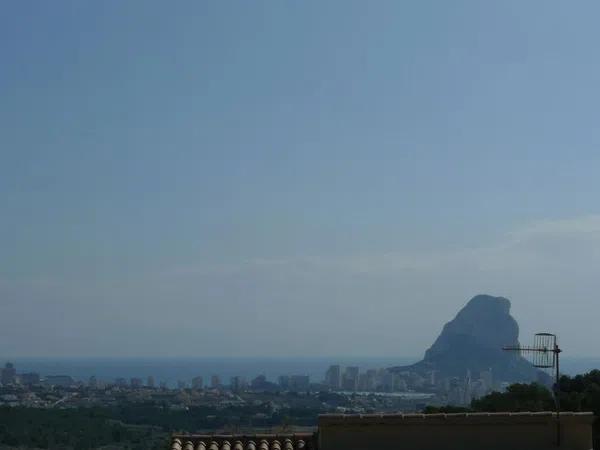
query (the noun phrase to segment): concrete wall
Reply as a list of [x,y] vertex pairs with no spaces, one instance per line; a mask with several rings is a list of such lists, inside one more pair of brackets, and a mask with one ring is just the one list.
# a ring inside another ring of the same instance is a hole
[[[409,415],[396,414],[392,415],[324,415],[319,417],[318,446],[319,450],[362,450],[387,449],[410,450],[556,450],[556,415],[550,412],[544,413],[497,413]],[[566,450],[590,450],[592,446],[592,429],[593,415],[589,413],[561,413],[561,430],[562,444],[560,448]]]

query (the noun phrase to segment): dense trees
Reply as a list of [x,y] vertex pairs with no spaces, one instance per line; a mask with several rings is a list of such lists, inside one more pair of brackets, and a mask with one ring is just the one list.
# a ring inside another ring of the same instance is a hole
[[165,406],[161,407],[151,403],[127,403],[108,408],[95,407],[74,409],[42,409],[19,407],[0,407],[0,446],[49,449],[85,449],[101,447],[108,444],[128,449],[164,449],[171,432],[195,432],[203,430],[223,429],[232,431],[244,427],[266,428],[285,425],[316,425],[318,410],[308,407],[285,408],[271,415],[266,405],[254,406],[244,405],[219,408],[212,406],[198,406],[183,410],[173,410]]
[[[448,406],[440,408],[429,407],[424,410],[425,413],[446,412],[475,412],[479,411],[494,412],[529,411],[543,411],[554,410],[555,406],[553,393],[542,385],[534,383],[530,384],[514,384],[508,387],[505,392],[495,392],[473,401],[470,408],[459,408],[452,406]],[[562,375],[559,381],[559,396],[562,410],[569,411],[593,411],[597,418],[594,428],[595,448],[600,448],[600,370],[594,370],[588,373],[573,377]]]
[[593,411],[596,416],[600,417],[600,370],[593,370],[591,372],[573,377],[563,376],[559,380],[561,405],[563,409],[575,411]]
[[[530,384],[512,384],[503,392],[493,392],[479,399],[473,401],[469,408],[465,408],[453,406],[437,407],[427,407],[424,411],[425,413],[442,412],[474,412],[479,411],[494,412],[529,411],[550,411],[555,409],[555,403],[553,393],[546,387],[536,383]],[[570,411],[591,411],[600,418],[600,370],[594,370],[588,373],[573,377],[562,375],[559,381],[559,396],[562,409]]]
[[509,411],[546,411],[554,409],[554,401],[552,393],[545,386],[535,383],[530,384],[514,384],[508,387],[504,393],[494,392],[480,399],[473,401],[471,406],[473,410],[478,411],[496,412]]
[[[473,401],[471,408],[475,411],[534,411],[551,410],[555,408],[553,394],[544,386],[534,383],[532,384],[513,384],[503,393],[494,392],[478,400]],[[559,396],[562,409],[570,411],[591,411],[600,417],[600,370],[594,370],[588,373],[573,377],[562,375],[559,381]]]
[[41,409],[18,407],[0,407],[0,446],[31,448],[74,449],[88,449],[110,444],[119,445],[120,448],[137,449],[164,449],[168,434],[155,430],[151,427],[132,427],[112,418],[109,411],[97,408],[66,409],[62,410],[52,409]]

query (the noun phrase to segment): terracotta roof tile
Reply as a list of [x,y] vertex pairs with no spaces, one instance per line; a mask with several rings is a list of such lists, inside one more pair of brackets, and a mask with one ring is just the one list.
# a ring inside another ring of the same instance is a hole
[[297,434],[286,434],[282,435],[276,434],[234,435],[179,435],[173,436],[171,450],[295,450],[299,449],[310,450],[315,449],[315,445],[316,439],[314,434],[310,433],[301,433]]

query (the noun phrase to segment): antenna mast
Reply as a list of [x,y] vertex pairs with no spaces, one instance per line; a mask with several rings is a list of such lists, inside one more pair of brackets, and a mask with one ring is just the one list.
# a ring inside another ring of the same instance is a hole
[[555,403],[557,424],[556,433],[556,438],[557,446],[560,447],[561,442],[560,419],[560,399],[559,394],[560,390],[559,381],[559,356],[562,351],[558,346],[556,335],[548,333],[538,333],[534,335],[534,342],[533,346],[505,346],[502,350],[519,352],[522,356],[527,355],[531,357],[534,367],[545,369],[555,369],[555,382],[553,387],[553,391]]

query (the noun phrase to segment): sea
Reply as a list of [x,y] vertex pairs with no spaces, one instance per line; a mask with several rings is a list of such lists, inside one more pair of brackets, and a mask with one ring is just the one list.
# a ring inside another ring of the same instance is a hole
[[[421,357],[285,357],[281,358],[261,357],[237,357],[233,358],[221,357],[123,358],[52,358],[48,357],[28,358],[22,357],[4,358],[0,356],[0,363],[3,367],[5,362],[13,362],[18,373],[37,372],[42,376],[55,375],[67,375],[85,383],[92,376],[101,381],[111,382],[118,378],[141,378],[145,381],[148,376],[153,376],[157,384],[163,382],[170,386],[175,386],[178,381],[190,382],[195,376],[203,376],[205,385],[209,383],[212,375],[219,376],[223,384],[228,384],[231,377],[240,376],[250,380],[259,375],[265,375],[268,380],[276,382],[280,375],[308,375],[312,383],[322,381],[329,366],[336,364],[343,366],[358,366],[362,372],[367,370],[407,365],[419,361]],[[561,373],[573,375],[600,368],[600,357],[561,357]]]

